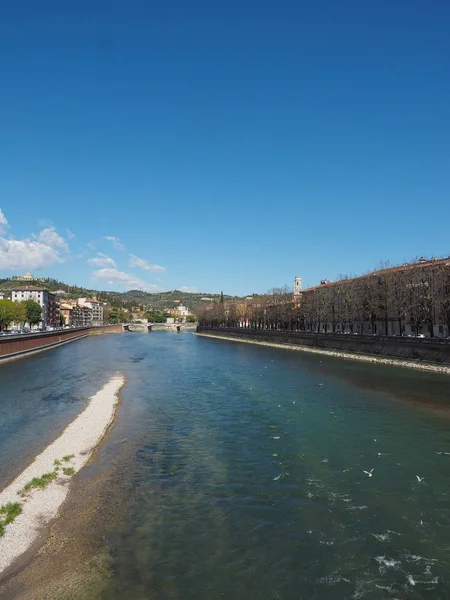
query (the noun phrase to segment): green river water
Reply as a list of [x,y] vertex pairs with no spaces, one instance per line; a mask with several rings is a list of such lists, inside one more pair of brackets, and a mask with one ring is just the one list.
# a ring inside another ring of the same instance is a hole
[[[154,332],[89,338],[26,360],[3,365],[0,407],[0,482],[2,486],[83,408],[87,398],[118,370],[128,377],[116,424],[97,457],[97,471],[120,462],[106,520],[98,522],[109,566],[101,592],[92,592],[92,600],[241,599],[441,599],[450,598],[450,379],[446,376],[200,337],[187,333]],[[122,519],[114,524],[114,497]]]

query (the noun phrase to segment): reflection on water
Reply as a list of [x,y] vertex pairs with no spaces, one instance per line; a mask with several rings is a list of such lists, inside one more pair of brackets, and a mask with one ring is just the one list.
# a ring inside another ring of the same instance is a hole
[[[448,420],[428,407],[438,407],[446,414],[448,399],[448,378],[401,369],[343,361],[312,355],[164,332],[146,333],[84,341],[82,354],[64,363],[71,382],[65,389],[76,397],[79,390],[73,378],[94,382],[97,367],[120,368],[128,378],[119,420],[113,435],[105,445],[104,460],[113,460],[122,447],[116,440],[125,439],[136,448],[117,481],[112,497],[124,498],[126,519],[123,526],[105,527],[105,544],[111,559],[110,573],[102,599],[230,598],[245,599],[447,598],[450,592],[446,577],[450,556],[450,454],[450,435]],[[46,393],[37,389],[31,407]],[[61,360],[74,345],[59,349]],[[22,363],[30,371],[39,367],[39,363]],[[64,400],[53,399],[58,407]]]
[[116,353],[107,350],[118,343],[122,336],[107,335],[82,339],[60,348],[11,362],[0,364],[1,387],[0,394],[0,488],[4,487],[12,477],[16,475],[20,467],[30,462],[42,449],[56,438],[64,428],[84,407],[88,398],[94,394],[117,370]]

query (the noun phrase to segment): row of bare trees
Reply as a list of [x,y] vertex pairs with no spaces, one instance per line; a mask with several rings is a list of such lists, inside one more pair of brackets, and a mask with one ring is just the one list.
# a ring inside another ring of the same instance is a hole
[[325,284],[306,290],[298,297],[294,297],[292,290],[287,287],[271,289],[268,293],[235,303],[220,302],[200,310],[198,316],[200,325],[260,329],[292,330],[334,333],[378,334],[382,335],[423,334],[429,337],[450,335],[450,260],[439,260],[431,262],[415,262],[401,267],[380,269],[366,275],[354,278],[344,277],[338,282]]

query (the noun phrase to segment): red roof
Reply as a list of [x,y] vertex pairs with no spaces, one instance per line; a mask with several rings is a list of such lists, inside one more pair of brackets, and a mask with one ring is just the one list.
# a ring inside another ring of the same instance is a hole
[[46,289],[44,288],[30,285],[28,286],[19,286],[13,289],[12,291],[16,291],[20,290],[26,291],[24,290],[33,291],[46,291]]

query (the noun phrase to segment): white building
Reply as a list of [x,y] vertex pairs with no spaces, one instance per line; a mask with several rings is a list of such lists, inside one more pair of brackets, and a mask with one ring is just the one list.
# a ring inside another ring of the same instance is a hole
[[59,304],[55,296],[47,291],[46,289],[39,287],[30,285],[28,286],[19,286],[11,291],[11,298],[13,302],[19,302],[29,300],[31,300],[41,305],[42,311],[42,318],[39,327],[44,328],[50,326],[54,327],[60,325],[60,319]]
[[180,303],[177,307],[166,309],[168,313],[170,313],[173,317],[177,318],[184,318],[190,315],[191,314],[188,308],[182,304]]
[[78,298],[78,305],[90,309],[92,312],[92,316],[90,325],[96,326],[103,325],[103,304],[96,299],[88,298]]
[[191,314],[188,308],[185,306],[181,304],[178,307],[179,314],[181,317],[185,317]]

